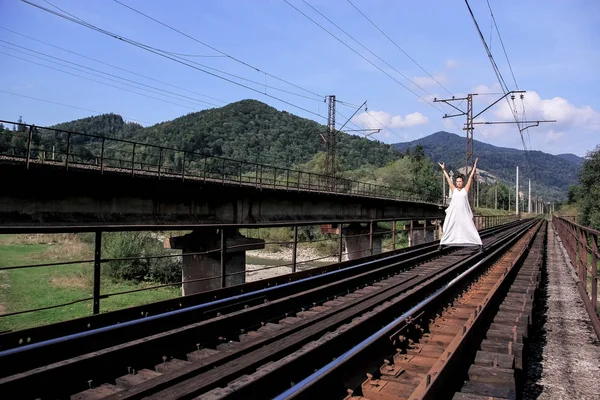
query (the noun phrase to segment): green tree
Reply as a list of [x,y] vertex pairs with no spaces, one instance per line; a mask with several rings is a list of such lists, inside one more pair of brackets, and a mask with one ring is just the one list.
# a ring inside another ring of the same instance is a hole
[[600,146],[597,146],[594,151],[588,153],[582,167],[579,175],[580,187],[572,197],[579,197],[580,209],[579,221],[582,225],[589,226],[595,229],[600,229],[600,199]]

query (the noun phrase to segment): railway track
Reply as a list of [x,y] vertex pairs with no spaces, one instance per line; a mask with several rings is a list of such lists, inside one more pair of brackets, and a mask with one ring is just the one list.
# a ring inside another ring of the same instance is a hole
[[316,366],[325,364],[404,312],[466,273],[469,277],[495,260],[531,230],[536,221],[521,221],[481,234],[486,250],[482,253],[465,249],[436,251],[435,244],[411,251],[261,290],[132,321],[0,351],[0,393],[19,393],[19,398],[125,399],[144,398],[178,399],[189,398],[246,398],[250,397],[271,398],[312,373]]
[[[340,357],[341,361],[333,361],[276,398],[280,399],[322,396],[329,398],[343,398],[344,385],[348,392],[344,400],[412,400],[435,399],[472,400],[508,399],[520,398],[523,383],[527,333],[532,316],[534,294],[538,286],[544,255],[546,223],[539,221],[536,226],[518,239],[498,260],[475,279],[455,280],[456,285],[434,295],[400,317],[393,327],[371,336]],[[362,377],[362,382],[355,384],[358,376]]]

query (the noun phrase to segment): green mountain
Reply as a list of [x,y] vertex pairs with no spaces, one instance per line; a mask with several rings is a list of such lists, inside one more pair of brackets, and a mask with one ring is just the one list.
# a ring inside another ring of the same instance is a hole
[[[189,114],[175,119],[144,128],[136,124],[125,123],[120,116],[112,114],[86,118],[57,125],[58,128],[119,138],[146,143],[159,144],[170,147],[212,155],[288,168],[297,165],[306,163],[314,157],[317,153],[326,149],[323,139],[320,134],[326,132],[326,127],[315,122],[274,108],[256,100],[243,100],[226,106]],[[344,170],[356,169],[365,165],[382,166],[402,156],[390,145],[352,135],[340,133],[337,150]]]
[[[514,185],[517,165],[519,168],[520,185],[523,192],[527,191],[528,178],[532,183],[532,190],[548,201],[559,201],[565,199],[570,186],[578,182],[579,168],[583,159],[571,154],[553,155],[538,151],[527,151],[495,146],[475,140],[474,145],[474,156],[479,158],[478,169],[487,173],[510,185]],[[465,138],[449,132],[441,131],[414,141],[394,144],[395,148],[401,151],[421,145],[426,155],[436,162],[445,162],[450,169],[457,170],[465,166]]]

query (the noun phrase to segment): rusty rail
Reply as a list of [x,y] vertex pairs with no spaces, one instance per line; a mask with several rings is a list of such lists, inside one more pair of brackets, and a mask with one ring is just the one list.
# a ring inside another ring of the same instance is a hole
[[598,274],[600,255],[598,247],[598,239],[600,232],[591,228],[580,225],[563,217],[553,216],[552,221],[553,225],[556,230],[565,249],[578,278],[577,286],[596,332],[600,339],[600,323],[598,305]]

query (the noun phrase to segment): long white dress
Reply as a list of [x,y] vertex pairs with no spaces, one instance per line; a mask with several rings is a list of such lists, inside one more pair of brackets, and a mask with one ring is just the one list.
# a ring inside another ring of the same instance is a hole
[[451,202],[445,211],[446,215],[443,225],[443,235],[439,245],[450,246],[482,246],[481,239],[473,221],[473,216],[468,199],[468,193],[464,188],[460,190],[455,188],[452,193]]

